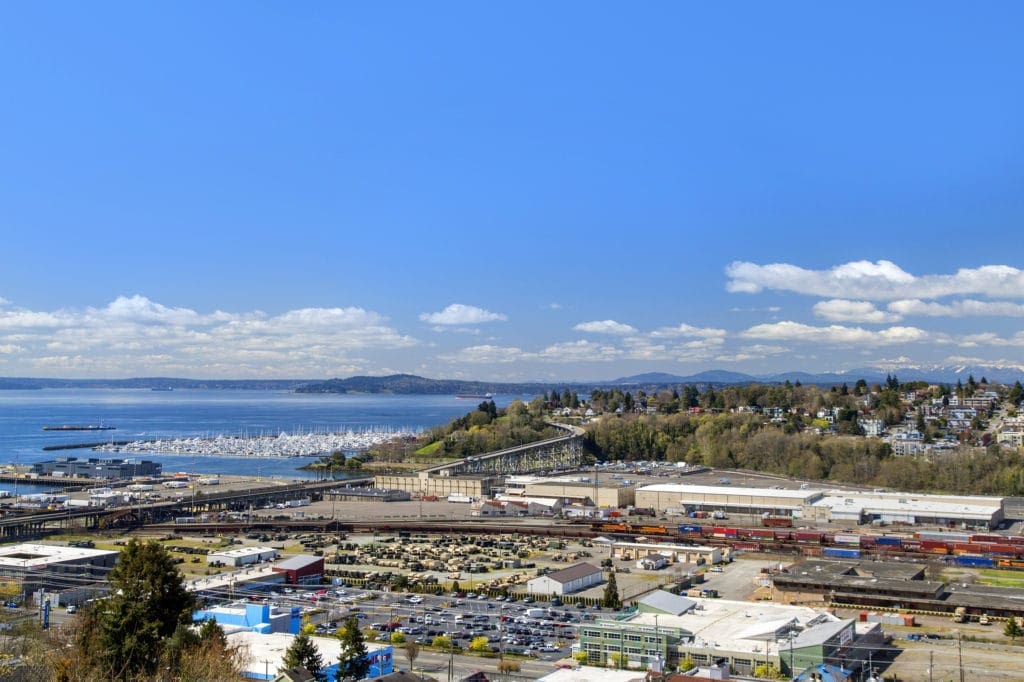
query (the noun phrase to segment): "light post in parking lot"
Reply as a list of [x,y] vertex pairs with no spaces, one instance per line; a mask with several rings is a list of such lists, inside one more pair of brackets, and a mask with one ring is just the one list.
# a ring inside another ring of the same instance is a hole
[[498,665],[499,672],[503,672],[504,633],[505,609],[505,605],[503,602],[499,610],[499,667]]

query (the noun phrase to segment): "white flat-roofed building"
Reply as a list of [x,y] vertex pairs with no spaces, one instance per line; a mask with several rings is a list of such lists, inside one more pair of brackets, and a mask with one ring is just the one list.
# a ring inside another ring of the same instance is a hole
[[639,488],[636,492],[636,506],[642,508],[652,508],[660,512],[673,508],[684,507],[697,510],[760,515],[766,513],[788,515],[799,512],[804,506],[820,498],[824,493],[820,490],[803,490],[674,484],[655,484]]
[[626,542],[612,541],[608,543],[610,556],[627,560],[638,560],[647,556],[656,555],[664,556],[672,562],[716,564],[721,563],[723,559],[723,548],[703,545],[686,545],[665,543]]
[[832,491],[809,506],[803,517],[838,522],[924,524],[945,526],[965,524],[970,527],[982,527],[988,529],[997,527],[1004,520],[1004,499],[996,497],[941,495],[927,495],[907,493]]
[[[284,667],[283,662],[285,653],[294,640],[294,635],[273,633],[269,634],[260,634],[250,631],[241,631],[227,634],[228,644],[243,647],[248,653],[242,675],[248,678],[259,680],[273,680],[277,675],[279,669]],[[333,637],[310,636],[310,639],[320,655],[325,667],[320,671],[330,680],[335,680],[342,643],[340,639]],[[367,678],[377,678],[391,673],[393,669],[393,646],[370,642],[366,642],[367,658],[370,664]]]
[[806,607],[715,599],[694,599],[692,607],[682,602],[682,614],[673,615],[661,609],[640,610],[626,619],[604,619],[580,625],[580,650],[587,653],[589,661],[599,664],[614,662],[618,655],[624,655],[630,665],[646,668],[656,661],[664,661],[670,669],[688,656],[698,665],[705,665],[723,658],[739,675],[749,675],[759,665],[770,662],[779,670],[789,671],[790,641],[799,660],[798,671],[810,663],[852,654],[856,643],[855,622],[851,619],[840,619],[826,612]]
[[233,549],[211,552],[207,555],[207,559],[210,564],[219,562],[228,566],[242,566],[266,561],[277,558],[278,550],[267,547],[241,547]]
[[22,543],[0,547],[0,578],[7,582],[21,582],[21,592],[30,593],[38,589],[57,590],[82,587],[92,581],[105,582],[107,575],[118,559],[120,552],[79,547]]

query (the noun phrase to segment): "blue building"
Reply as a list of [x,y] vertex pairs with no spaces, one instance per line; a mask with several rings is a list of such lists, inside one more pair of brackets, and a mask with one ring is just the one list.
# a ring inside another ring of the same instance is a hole
[[213,619],[227,632],[243,629],[262,634],[278,633],[298,634],[301,622],[301,608],[297,606],[291,607],[274,607],[266,603],[249,603],[243,602],[234,605],[220,606],[197,611],[193,615],[193,622],[200,622]]

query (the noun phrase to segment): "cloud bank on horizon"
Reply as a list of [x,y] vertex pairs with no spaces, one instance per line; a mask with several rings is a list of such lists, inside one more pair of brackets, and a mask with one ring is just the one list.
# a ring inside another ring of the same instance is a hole
[[[893,364],[893,356],[901,363],[976,362],[1005,363],[1000,354],[1024,346],[1024,331],[1013,326],[1024,314],[1024,271],[1003,264],[960,269],[951,274],[913,275],[889,260],[848,262],[820,271],[783,263],[734,262],[726,267],[724,289],[730,296],[771,298],[756,305],[729,308],[735,319],[764,317],[725,328],[693,320],[685,301],[639,300],[633,310],[615,310],[605,319],[577,320],[563,306],[537,305],[547,315],[545,324],[470,304],[450,303],[406,320],[356,305],[299,308],[271,314],[258,310],[205,312],[162,304],[141,295],[120,296],[105,306],[80,309],[30,310],[0,297],[0,374],[11,376],[108,377],[162,375],[220,378],[278,377],[313,378],[408,371],[428,375],[504,380],[545,379],[603,379],[644,371],[693,372],[720,366],[763,373],[796,369],[822,370]],[[460,344],[458,334],[421,338],[422,331],[480,333],[488,333],[485,343]],[[633,317],[662,321],[645,330]],[[964,318],[971,318],[968,326],[956,326]]]

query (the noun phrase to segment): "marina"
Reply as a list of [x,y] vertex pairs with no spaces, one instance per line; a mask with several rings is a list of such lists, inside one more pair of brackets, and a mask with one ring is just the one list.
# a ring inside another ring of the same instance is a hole
[[235,436],[219,435],[211,437],[193,437],[106,443],[96,445],[93,450],[126,454],[171,454],[175,455],[257,457],[313,457],[339,451],[362,451],[390,440],[415,435],[412,431],[381,428],[333,433],[305,433],[291,434],[282,432],[274,436]]

